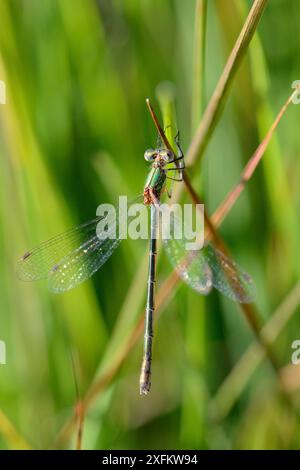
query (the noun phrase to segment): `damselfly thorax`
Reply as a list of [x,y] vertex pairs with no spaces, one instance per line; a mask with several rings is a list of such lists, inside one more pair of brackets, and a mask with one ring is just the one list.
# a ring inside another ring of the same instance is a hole
[[[170,150],[165,148],[153,149],[148,149],[144,154],[145,161],[152,162],[152,166],[147,178],[144,189],[144,205],[158,204],[167,179],[178,181],[182,181],[182,172],[184,168],[183,153],[180,147],[177,138],[176,143],[178,151],[178,157]],[[168,175],[168,172],[177,172],[178,177],[174,178]]]

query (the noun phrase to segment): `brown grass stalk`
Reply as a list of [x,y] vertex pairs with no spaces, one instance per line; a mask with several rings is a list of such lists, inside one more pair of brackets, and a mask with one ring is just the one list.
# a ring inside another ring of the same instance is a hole
[[263,13],[267,0],[255,0],[249,12],[248,16],[238,37],[211,98],[204,113],[203,117],[197,129],[187,152],[187,162],[189,166],[199,161],[204,152],[210,136],[214,129],[218,121],[222,111],[228,91],[232,83],[236,72],[245,54],[256,29],[259,21]]
[[231,209],[244,189],[246,184],[251,178],[262,158],[271,139],[283,116],[292,102],[299,92],[300,85],[298,85],[280,110],[274,122],[263,140],[260,144],[255,152],[249,160],[243,171],[239,182],[227,196],[211,218],[212,222],[215,227],[219,226]]

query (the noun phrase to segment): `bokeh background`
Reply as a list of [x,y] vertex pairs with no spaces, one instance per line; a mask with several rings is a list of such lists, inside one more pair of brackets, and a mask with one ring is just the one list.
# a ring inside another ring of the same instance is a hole
[[[66,431],[65,425],[74,415],[79,396],[84,398],[92,383],[101,382],[95,398],[84,417],[83,449],[189,448],[212,449],[227,448],[300,448],[299,396],[300,366],[291,365],[292,342],[300,337],[300,287],[297,283],[300,275],[299,107],[290,105],[259,167],[219,231],[235,259],[251,274],[257,286],[256,308],[262,323],[268,325],[267,333],[278,368],[276,372],[264,356],[239,306],[215,292],[205,299],[181,283],[167,298],[155,327],[153,391],[148,397],[139,397],[138,382],[142,349],[142,337],[124,354],[125,344],[143,313],[146,289],[147,247],[144,241],[125,241],[92,279],[71,292],[58,296],[50,294],[45,283],[21,283],[14,272],[17,258],[30,247],[76,224],[92,218],[99,202],[116,202],[120,193],[133,197],[142,191],[147,169],[142,152],[156,143],[156,134],[144,103],[148,95],[157,109],[157,86],[165,80],[172,83],[183,150],[188,147],[201,113],[213,91],[252,3],[244,0],[214,0],[208,2],[202,106],[195,100],[194,31],[196,1],[160,0],[0,0],[0,79],[6,82],[7,103],[0,106],[0,337],[6,343],[7,365],[0,365],[0,448],[75,448],[77,425]],[[202,163],[189,170],[195,188],[204,199],[208,213],[212,213],[239,179],[240,172],[268,130],[281,106],[291,93],[291,83],[300,77],[300,36],[297,0],[269,2],[232,87],[222,116],[206,150]],[[163,254],[158,265],[158,289],[172,270]]]

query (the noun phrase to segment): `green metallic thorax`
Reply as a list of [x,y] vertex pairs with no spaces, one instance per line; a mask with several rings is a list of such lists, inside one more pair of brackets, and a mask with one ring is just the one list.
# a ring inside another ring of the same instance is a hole
[[149,173],[146,182],[145,187],[147,188],[151,188],[158,195],[160,195],[166,179],[166,174],[164,170],[160,167],[157,168],[153,167]]

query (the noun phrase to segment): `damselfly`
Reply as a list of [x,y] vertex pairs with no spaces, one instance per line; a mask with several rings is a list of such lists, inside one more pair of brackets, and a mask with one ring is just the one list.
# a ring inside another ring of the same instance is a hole
[[[102,217],[96,218],[50,239],[24,254],[18,262],[18,275],[21,280],[28,281],[47,279],[49,289],[55,293],[60,293],[74,288],[93,275],[108,259],[121,241],[119,237],[101,236],[97,231],[97,226]],[[255,290],[252,278],[209,242],[199,251],[189,251],[186,247],[186,239],[172,236],[176,231],[177,220],[174,218],[169,221],[172,226],[168,232],[171,236],[163,240],[167,254],[173,266],[182,280],[199,293],[208,294],[213,286],[228,297],[237,302],[248,303],[253,301]],[[149,392],[151,384],[151,372],[153,329],[155,266],[157,243],[157,232],[160,202],[162,193],[166,188],[166,183],[169,178],[178,181],[182,181],[184,168],[184,158],[178,141],[176,141],[178,150],[177,155],[167,148],[162,147],[147,150],[144,155],[146,161],[151,163],[151,167],[142,196],[145,207],[150,207],[150,234],[149,267],[146,310],[145,319],[144,352],[140,380],[140,393],[145,395]]]

